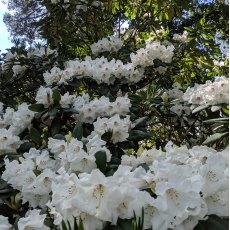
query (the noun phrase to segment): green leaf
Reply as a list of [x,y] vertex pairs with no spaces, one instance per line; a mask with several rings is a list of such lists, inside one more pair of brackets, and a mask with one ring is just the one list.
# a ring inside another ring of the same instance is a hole
[[211,119],[203,121],[203,123],[208,123],[206,124],[213,123],[224,123],[228,124],[229,122],[229,118],[214,118],[216,119]]
[[28,149],[35,147],[34,143],[28,142],[23,142],[25,143],[21,144],[18,150],[20,151],[24,151],[25,152],[30,150]]
[[101,94],[105,96],[108,94],[109,90],[108,86],[106,84],[102,84],[100,87],[100,89],[99,89]]
[[60,134],[56,134],[52,137],[55,139],[61,140],[65,140],[66,142],[66,139],[64,135]]
[[135,126],[136,127],[140,126],[146,123],[144,122],[149,118],[146,116],[144,117],[142,117],[134,121],[133,123]]
[[32,127],[30,129],[29,136],[33,141],[34,142],[38,145],[40,145],[42,142],[42,140],[39,132],[36,128]]
[[0,178],[0,190],[4,189],[9,186],[7,183],[7,182]]
[[119,219],[118,226],[121,226],[119,227],[123,230],[131,230],[132,228],[132,219]]
[[224,132],[226,133],[216,133],[208,137],[202,144],[205,145],[209,144],[218,140],[223,137],[228,135],[228,132]]
[[76,109],[70,108],[62,108],[63,112],[68,113],[78,114],[78,111],[74,110]]
[[42,112],[44,109],[44,105],[42,104],[33,104],[27,107],[32,111],[37,112]]
[[194,230],[228,230],[229,228],[229,223],[228,218],[224,219],[214,215],[210,215],[208,219],[204,221],[200,221],[196,227],[195,226]]
[[112,131],[109,131],[105,133],[101,136],[101,139],[107,142],[109,142],[111,139],[113,134]]
[[65,223],[63,219],[61,223],[62,227],[62,230],[68,230],[66,223]]
[[0,192],[1,195],[4,194],[8,193],[14,190],[11,188],[4,188],[6,189],[1,189]]
[[106,160],[107,162],[106,152],[104,151],[97,151],[99,152],[95,153],[96,163],[98,169],[103,173],[105,173],[106,169]]
[[140,130],[131,130],[129,134],[129,135],[128,139],[131,140],[139,141],[144,139],[147,138],[151,137],[152,135],[151,133],[142,131]]
[[54,90],[53,93],[53,95],[52,96],[55,104],[59,104],[59,102],[61,99],[61,95],[59,91],[58,90]]
[[70,230],[71,230],[71,226],[69,220],[67,220],[68,228]]
[[188,31],[193,32],[193,29],[188,27],[184,27],[184,29]]
[[56,107],[50,107],[48,111],[49,116],[53,118],[54,117],[56,117],[58,111]]
[[77,221],[75,216],[74,218],[74,230],[78,230],[78,226]]
[[51,133],[52,137],[58,133],[61,127],[61,122],[59,117],[57,117],[53,119],[51,126]]
[[72,134],[73,137],[78,139],[80,141],[82,138],[83,134],[83,130],[82,123],[80,123],[80,122],[76,124]]
[[36,176],[40,175],[41,173],[41,171],[37,169],[34,169],[33,171]]
[[79,223],[78,229],[80,230],[84,230],[83,222],[80,218]]
[[129,95],[129,98],[131,101],[140,102],[142,101],[142,97],[138,95]]
[[131,141],[125,141],[117,143],[118,146],[123,149],[131,149],[135,147],[134,143]]
[[140,167],[140,166],[146,170],[147,173],[149,171],[149,167],[146,163],[142,163],[138,165],[137,164],[136,168]]
[[193,114],[203,110],[209,107],[209,105],[202,105],[197,107],[193,110],[192,111]]

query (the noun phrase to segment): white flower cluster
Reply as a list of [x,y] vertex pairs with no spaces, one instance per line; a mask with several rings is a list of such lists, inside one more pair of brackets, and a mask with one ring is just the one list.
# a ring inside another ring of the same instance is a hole
[[93,101],[89,101],[89,95],[87,94],[82,95],[84,96],[78,96],[75,101],[73,105],[74,108],[79,114],[76,115],[76,118],[82,122],[91,123],[98,117],[111,116],[116,115],[114,114],[124,115],[128,114],[130,110],[131,104],[130,100],[127,95],[126,95],[122,97],[117,97],[115,101],[114,102],[110,102],[108,97],[106,97],[102,96],[101,98],[92,100]]
[[44,224],[44,223],[46,216],[46,214],[40,214],[41,210],[35,209],[31,210],[29,210],[26,214],[24,218],[20,218],[20,220],[18,222],[18,230],[34,229],[39,230],[47,230],[51,229]]
[[4,58],[4,62],[1,67],[2,67],[2,70],[5,71],[8,69],[8,64],[13,61],[14,61],[13,68],[12,66],[13,74],[15,76],[24,72],[28,67],[27,65],[21,65],[21,63],[19,61],[20,58],[27,58],[29,59],[35,57],[42,57],[46,55],[47,56],[51,54],[54,54],[56,57],[58,53],[56,50],[53,50],[47,47],[42,46],[42,47],[28,50],[27,54],[25,55],[20,55],[16,52],[13,53],[10,51],[6,54]]
[[18,106],[17,111],[9,107],[7,107],[5,111],[0,118],[0,128],[8,128],[13,134],[17,135],[21,133],[23,131],[30,126],[31,122],[34,117],[34,112],[28,109],[28,105],[26,103],[22,103],[22,104]]
[[[62,70],[56,67],[53,67],[50,72],[47,72],[43,74],[46,84],[49,85],[55,83],[62,84],[60,83],[68,84],[68,81],[75,77],[80,79],[81,77],[87,76],[95,80],[98,84],[103,83],[109,84],[113,84],[116,79],[121,79],[124,83],[128,83],[130,84],[139,82],[144,76],[145,67],[153,65],[153,59],[159,59],[164,62],[168,63],[171,62],[173,56],[174,46],[169,44],[168,46],[162,45],[158,42],[154,42],[154,43],[146,45],[146,48],[142,48],[138,50],[136,54],[132,53],[130,55],[131,59],[131,63],[124,64],[122,61],[113,59],[109,61],[107,58],[103,57],[92,60],[92,58],[88,56],[83,61],[77,60],[71,60],[65,63],[66,68]],[[159,69],[158,67],[157,71],[166,71],[163,69]]]
[[197,84],[193,87],[187,89],[183,96],[184,101],[190,103],[188,104],[201,105],[213,105],[224,104],[222,103],[228,104],[229,102],[229,79],[223,76],[220,77],[216,77],[215,81],[214,82],[208,81],[207,80],[205,84],[198,85],[200,84]]
[[[34,210],[30,210],[26,213],[25,217],[21,218],[20,219],[18,222],[18,230],[36,229],[37,230],[47,230],[51,229],[44,224],[44,223],[46,216],[46,214],[40,215],[41,210],[35,209]],[[1,215],[0,216],[0,229],[3,230],[9,230],[14,229],[12,225],[10,224],[9,223],[8,218]]]
[[167,95],[169,98],[179,100],[177,101],[176,101],[174,105],[171,106],[170,111],[171,111],[179,116],[180,116],[185,113],[187,115],[189,115],[191,112],[191,110],[189,106],[188,105],[180,104],[183,100],[182,98],[184,94],[182,90],[182,88],[180,84],[178,83],[174,83],[172,87],[172,89],[166,91]]
[[[93,123],[97,117],[112,116],[116,114],[121,115],[127,115],[130,111],[130,107],[132,106],[127,94],[125,96],[117,97],[114,102],[110,102],[109,98],[104,96],[100,97],[101,98],[96,98],[90,101],[90,98],[88,94],[84,94],[81,96],[76,97],[76,95],[70,95],[68,92],[61,96],[60,105],[64,108],[69,108],[72,104],[74,109],[79,113],[75,115],[76,119],[82,122],[89,123]],[[46,107],[48,107],[54,103],[53,96],[53,92],[52,88],[40,86],[37,92],[35,100],[36,100],[38,104],[42,104]],[[4,124],[5,121],[1,122]]]
[[[11,162],[7,159],[5,159],[5,170],[2,175],[2,179],[6,180],[12,187],[21,191],[21,195],[23,203],[29,202],[30,206],[34,208],[39,207],[43,208],[50,198],[49,194],[51,191],[51,182],[55,177],[55,173],[52,171],[55,171],[56,162],[49,157],[48,151],[44,150],[40,153],[40,151],[33,148],[31,148],[29,152],[24,154],[25,159],[21,159],[21,163],[15,160]],[[39,175],[36,175],[36,171],[38,172]]]
[[160,42],[154,42],[152,43],[148,43],[146,46],[146,48],[142,48],[137,51],[136,53],[137,54],[131,53],[130,57],[132,62],[135,66],[139,66],[145,67],[153,65],[153,60],[158,59],[166,63],[170,63],[172,59],[174,52],[174,46],[172,45],[164,46],[166,45],[161,45]]
[[8,51],[5,56],[4,58],[5,62],[7,62],[15,58],[16,57],[18,57],[18,54],[16,52],[12,53],[11,51]]
[[2,179],[6,180],[14,188],[20,191],[23,203],[29,202],[30,206],[34,208],[37,207],[43,208],[50,198],[51,186],[51,182],[55,179],[56,175],[55,172],[62,166],[69,173],[90,172],[94,169],[97,168],[95,154],[99,151],[104,151],[106,154],[107,163],[111,160],[111,152],[105,147],[106,143],[98,135],[94,135],[85,140],[86,142],[86,149],[83,148],[83,143],[74,138],[73,137],[69,143],[63,140],[49,138],[48,144],[48,148],[53,155],[53,158],[47,150],[37,150],[31,147],[30,151],[23,154],[24,158],[20,158],[20,162],[16,160],[10,162],[8,159],[5,159],[5,170],[2,175]]
[[121,49],[121,48],[123,44],[123,40],[122,42],[121,38],[115,37],[109,37],[109,40],[108,38],[104,38],[95,43],[94,43],[90,46],[92,53],[96,55],[103,52],[107,51],[112,52],[116,52]]
[[127,115],[124,119],[121,119],[119,115],[117,114],[109,118],[98,118],[96,122],[93,123],[94,127],[94,132],[91,134],[94,135],[94,133],[95,133],[101,136],[105,133],[108,132],[112,132],[112,136],[111,139],[112,143],[115,143],[125,141],[129,136],[129,132],[134,126],[130,120],[130,116]]
[[173,40],[182,42],[183,43],[187,42],[188,40],[188,32],[186,31],[184,31],[182,35],[176,34],[173,35]]
[[17,111],[9,107],[8,106],[4,112],[3,109],[3,105],[1,102],[0,119],[0,154],[4,153],[15,152],[22,142],[18,136],[21,132],[30,127],[31,122],[34,116],[34,112],[33,112],[28,109],[28,105],[25,103],[21,103],[23,104],[19,105]]
[[99,151],[105,151],[108,163],[111,159],[111,154],[109,150],[105,146],[106,142],[102,140],[97,134],[93,136],[89,137],[84,141],[87,141],[86,147],[84,150],[84,143],[74,138],[71,139],[70,143],[65,142],[67,141],[49,138],[48,147],[53,154],[56,160],[60,166],[65,168],[65,170],[69,173],[73,172],[77,173],[82,172],[90,172],[97,167],[95,161],[96,161],[95,154]]
[[21,66],[20,63],[15,63],[17,64],[12,67],[13,72],[13,76],[14,76],[18,75],[22,73],[26,70],[28,66],[24,65],[25,66]]
[[148,192],[140,191],[139,188],[144,184],[146,184],[143,178],[146,174],[145,170],[143,168],[139,168],[131,172],[132,167],[124,166],[120,166],[113,176],[105,177],[98,169],[94,169],[90,174],[84,173],[78,175],[74,174],[67,174],[62,168],[57,172],[61,175],[57,176],[56,180],[52,185],[52,201],[49,206],[58,213],[60,214],[55,223],[60,223],[61,219],[69,220],[73,224],[73,217],[80,218],[83,220],[85,229],[90,230],[102,229],[106,221],[116,224],[118,217],[123,218],[132,218],[134,210],[139,217],[141,213],[142,206],[152,205],[151,201],[152,199]]
[[[83,143],[73,138],[70,143],[61,140],[49,139],[49,149],[54,155],[54,159],[50,159],[48,151],[32,149],[21,158],[21,162],[5,160],[6,168],[1,177],[14,187],[21,191],[23,202],[29,201],[29,206],[33,208],[48,206],[50,214],[54,216],[54,224],[59,226],[62,220],[69,221],[73,227],[73,217],[83,220],[85,229],[90,230],[103,229],[105,222],[117,223],[118,218],[129,219],[133,217],[133,211],[139,217],[144,207],[144,229],[152,228],[153,230],[182,229],[193,229],[199,221],[205,219],[207,215],[215,214],[221,216],[228,216],[228,149],[219,152],[204,146],[196,146],[191,149],[184,147],[173,147],[170,142],[166,147],[166,152],[154,149],[144,151],[139,157],[127,156],[122,156],[122,163],[114,174],[107,177],[96,168],[95,163],[90,157],[90,151],[95,151],[96,144],[99,148],[102,142],[98,137],[94,137],[86,144],[87,153],[83,147]],[[35,229],[50,229],[44,225],[45,215],[40,215],[38,208],[28,212],[25,218],[19,220],[19,229],[25,229],[20,226],[38,227]],[[145,191],[148,187],[156,194],[155,198]],[[149,168],[147,171],[138,164],[147,164]],[[6,226],[10,225],[4,217],[0,217],[5,221],[1,222]]]
[[[207,215],[215,214],[221,216],[228,216],[228,194],[229,190],[228,185],[228,172],[229,168],[228,163],[228,148],[221,152],[217,152],[210,148],[203,146],[196,146],[191,149],[187,149],[185,146],[178,148],[173,148],[169,142],[165,152],[153,149],[151,150],[145,150],[139,157],[129,156],[122,156],[122,165],[128,165],[134,167],[144,163],[148,165],[153,174],[154,186],[154,190],[157,196],[157,199],[161,205],[158,210],[158,213],[164,218],[166,226],[161,229],[166,229],[170,228],[175,229],[193,229],[198,222],[199,219],[203,219]],[[156,227],[155,229],[160,229]]]
[[29,58],[36,56],[37,57],[47,56],[51,54],[54,54],[56,56],[58,55],[57,50],[53,49],[55,50],[53,50],[48,47],[40,46],[42,47],[36,48],[35,48],[31,50],[28,51],[27,56]]
[[60,83],[68,84],[68,81],[75,77],[79,79],[87,76],[95,80],[98,84],[103,83],[109,84],[113,84],[116,79],[122,79],[124,82],[131,83],[139,82],[143,77],[144,73],[144,68],[136,68],[132,63],[124,64],[119,60],[112,59],[110,62],[108,59],[103,57],[92,60],[91,57],[86,57],[84,61],[74,60],[66,62],[66,70],[61,70],[56,67],[49,72],[44,73],[44,79],[47,85],[50,85],[54,83],[62,84]]

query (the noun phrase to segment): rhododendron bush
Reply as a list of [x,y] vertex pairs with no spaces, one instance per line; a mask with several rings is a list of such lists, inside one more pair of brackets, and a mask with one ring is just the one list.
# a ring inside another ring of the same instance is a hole
[[[170,76],[175,68],[179,53],[189,40],[189,30],[170,37],[163,28],[157,34],[165,33],[164,36],[155,36],[151,33],[144,39],[137,33],[134,37],[138,43],[130,45],[126,32],[114,31],[113,35],[102,37],[89,45],[84,54],[73,51],[71,55],[63,53],[62,47],[51,48],[47,46],[36,48],[11,49],[4,56],[2,64],[2,76],[11,76],[8,85],[18,79],[25,79],[27,88],[33,81],[26,76],[40,77],[32,92],[18,97],[16,101],[7,104],[7,97],[2,98],[0,105],[0,163],[1,169],[0,192],[0,229],[8,230],[12,229],[25,230],[31,229],[42,230],[98,230],[102,229],[123,230],[159,230],[226,229],[228,217],[228,208],[229,181],[228,119],[229,81],[223,70],[218,70],[201,82],[180,81]],[[51,0],[49,7],[65,6],[63,10],[72,12],[71,6],[71,1],[60,2]],[[73,10],[77,16],[79,12],[87,12],[87,2]],[[92,1],[92,7],[103,7],[103,2]],[[74,20],[71,12],[65,20]]]

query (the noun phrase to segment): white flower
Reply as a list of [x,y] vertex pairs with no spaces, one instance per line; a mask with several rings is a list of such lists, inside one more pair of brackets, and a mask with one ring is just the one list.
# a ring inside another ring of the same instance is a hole
[[229,98],[229,79],[223,76],[220,77],[216,77],[215,81],[214,82],[208,81],[207,80],[205,84],[198,85],[200,84],[195,84],[195,86],[187,89],[183,96],[183,100],[189,103],[189,104],[200,105],[209,105],[228,104]]
[[217,215],[223,217],[228,217],[229,203],[229,190],[227,189],[228,190],[220,191],[218,192],[213,195],[210,196],[205,199],[206,202],[208,207],[208,215],[213,215],[211,214]]
[[29,152],[24,153],[23,155],[25,159],[29,159],[36,160],[36,159],[40,154],[40,150],[38,150],[35,148],[30,148]]
[[66,147],[67,147],[67,143],[63,140],[54,139],[50,137],[49,139],[48,137],[48,148],[50,149],[51,153],[56,154],[58,154],[64,151],[65,151]]
[[146,45],[146,48],[142,48],[137,51],[137,54],[131,53],[130,57],[133,64],[137,66],[139,65],[142,66],[146,67],[152,65],[153,65],[153,60],[155,59],[159,59],[167,63],[171,62],[173,56],[174,46],[172,45],[167,46],[162,45],[158,42],[154,42]]
[[0,128],[6,128],[7,126],[12,124],[12,120],[14,113],[14,109],[13,109],[9,107],[7,107],[4,114],[3,113],[3,118],[0,117]]
[[[22,175],[24,175],[24,178],[35,168],[35,165],[33,161],[29,159],[30,160],[23,161],[20,165],[18,161],[14,160],[10,162],[8,159],[6,159],[4,160],[5,164],[5,170],[2,175],[2,178],[10,184],[15,188],[21,190],[23,182],[18,178]],[[34,178],[34,174],[32,177],[32,178],[27,181],[28,183],[33,182]]]
[[96,168],[95,157],[91,155],[89,155],[85,152],[84,151],[80,151],[77,153],[73,151],[71,152],[64,152],[58,155],[61,161],[61,165],[62,165],[66,168],[68,172],[91,172],[92,170],[92,169]]
[[181,116],[183,111],[183,105],[179,104],[175,105],[174,105],[170,108],[170,112],[171,111],[178,115],[179,116]]
[[34,112],[30,110],[29,109],[27,104],[26,103],[22,103],[22,104],[18,106],[18,110],[17,111],[13,113],[11,126],[10,126],[9,130],[13,131],[11,132],[17,135],[19,134],[27,128],[29,128],[31,124],[31,122],[34,117]]
[[61,78],[62,74],[62,70],[59,69],[61,68],[59,68],[55,66],[56,67],[54,67],[50,70],[50,74],[49,72],[46,72],[43,74],[44,80],[45,81],[47,85],[51,85],[56,82],[59,82]]
[[117,97],[115,102],[110,102],[108,97],[102,96],[101,98],[92,100],[93,101],[83,103],[79,105],[79,101],[81,100],[81,96],[77,97],[75,102],[74,104],[74,108],[80,113],[76,115],[77,119],[83,121],[81,122],[93,123],[94,120],[98,117],[107,116],[111,116],[115,114],[124,115],[126,115],[129,111],[130,106],[131,108],[131,104],[129,99],[127,95],[123,96],[125,97]]
[[[45,73],[44,77],[47,84],[57,83],[61,83],[68,84],[68,79],[75,78],[79,79],[85,76],[87,76],[95,80],[98,84],[105,83],[109,85],[113,84],[116,79],[120,79],[124,83],[133,84],[140,81],[143,78],[145,69],[144,67],[148,66],[153,65],[153,60],[158,59],[164,62],[168,63],[172,61],[172,57],[174,52],[174,45],[168,43],[164,45],[157,42],[146,45],[146,48],[142,48],[136,52],[138,54],[131,54],[131,63],[124,64],[121,60],[117,60],[113,59],[109,61],[107,58],[103,57],[97,58],[94,60],[89,56],[85,57],[84,61],[76,60],[71,60],[65,63],[65,69],[61,71],[60,75],[59,73],[57,78],[55,73],[53,77],[52,73]],[[91,46],[92,53],[103,52],[107,50],[112,51],[117,51],[121,47],[122,43],[116,38],[110,38],[110,41],[106,38]],[[164,71],[164,68],[158,68],[157,71]]]
[[187,31],[183,31],[183,34],[182,35],[176,34],[173,35],[173,40],[180,41],[184,43],[188,41],[188,32]]
[[133,126],[130,120],[130,116],[127,116],[123,119],[122,120],[118,114],[117,114],[112,117],[108,119],[109,118],[98,118],[96,122],[93,123],[94,127],[94,130],[97,134],[102,135],[110,130],[112,133],[111,141],[114,143],[125,141],[128,137],[129,135],[129,131]]
[[44,225],[44,221],[46,217],[46,215],[40,215],[40,210],[34,209],[35,210],[30,210],[26,213],[26,217],[22,218],[19,219],[18,224],[18,229],[21,230],[33,229],[40,230],[49,230],[50,228]]
[[63,219],[62,215],[58,212],[57,212],[55,207],[52,206],[51,201],[48,201],[46,204],[46,205],[49,209],[49,213],[54,219],[54,225],[60,225]]
[[60,105],[63,107],[61,108],[69,108],[70,105],[73,104],[76,97],[75,95],[69,95],[69,92],[65,93],[62,97],[61,95]]
[[80,181],[85,193],[80,194],[78,199],[87,200],[88,206],[86,203],[83,207],[77,204],[77,199],[75,204],[83,211],[88,213],[104,221],[108,221],[113,222],[114,215],[116,218],[117,206],[121,201],[121,194],[119,188],[108,183],[107,179],[98,169],[94,169],[91,174],[87,174],[83,173],[79,175]]
[[96,43],[95,43],[90,46],[92,53],[96,55],[102,52],[109,51],[111,52],[112,51],[116,52],[117,51],[122,47],[123,43],[121,39],[116,37],[109,37],[109,39],[105,38],[104,38]]
[[55,169],[56,163],[56,161],[50,158],[49,153],[47,150],[43,150],[40,155],[39,154],[36,158],[36,164],[38,168],[38,169],[42,169],[42,170],[47,168],[54,169]]
[[170,216],[170,227],[175,228],[188,218],[190,216],[199,216],[199,219],[203,219],[207,212],[207,208],[205,203],[201,197],[200,192],[204,183],[203,179],[198,173],[193,171],[192,167],[185,165],[177,165],[162,161],[163,162],[154,161],[152,166],[149,167],[154,171],[154,178],[156,182],[155,192],[157,195],[158,204],[154,204],[157,208]]
[[14,74],[14,76],[15,76],[22,73],[23,72],[27,69],[27,66],[22,66],[19,64],[15,65],[14,65],[12,69]]
[[1,215],[0,216],[0,229],[3,230],[11,230],[9,229],[13,226],[10,224],[9,225],[8,219],[9,218]]
[[43,208],[46,206],[45,205],[50,198],[49,192],[50,194],[51,190],[51,184],[54,179],[56,176],[54,172],[49,169],[45,169],[43,172],[33,179],[32,183],[28,185],[24,185],[22,188],[21,192],[23,203],[27,202],[28,201],[29,202],[29,206],[34,208],[39,207]]
[[209,196],[211,196],[220,191],[224,191],[224,190],[228,189],[228,179],[225,175],[226,164],[225,160],[221,154],[213,154],[207,159],[206,163],[199,168],[199,171],[201,175],[204,179],[205,183],[202,189],[203,197],[205,198]]
[[12,152],[16,152],[16,151],[19,147],[22,142],[21,142],[19,137],[13,134],[12,133],[10,130],[4,129],[0,129],[0,154],[2,154]]
[[173,88],[167,91],[169,97],[173,99],[180,99],[178,100],[182,101],[182,98],[184,94],[182,90],[181,85],[178,83],[174,83],[172,87]]
[[106,145],[106,142],[101,139],[100,135],[96,134],[94,131],[86,138],[88,139],[88,143],[86,144],[87,150],[89,155],[93,155],[93,156],[99,151],[104,151],[106,154],[106,158],[107,162],[110,162],[111,160],[111,156],[112,156],[109,150],[105,145]]
[[142,163],[144,163],[144,161],[142,159],[138,158],[133,155],[123,155],[121,158],[121,165],[123,165],[135,167]]
[[47,87],[48,88],[46,88],[42,86],[41,85],[37,93],[35,100],[36,100],[38,104],[42,104],[46,107],[48,107],[53,104],[53,93],[52,89]]
[[33,187],[37,188],[36,191],[39,194],[49,194],[51,191],[51,185],[52,181],[55,177],[56,176],[54,172],[53,171],[49,169],[44,169],[42,173],[37,176],[33,184]]
[[54,55],[56,56],[57,55],[57,51],[55,50],[53,50],[48,47],[45,47],[43,46],[39,48],[35,48],[34,50],[29,51],[27,55],[29,58],[33,56],[36,56],[41,57],[45,55],[55,54]]

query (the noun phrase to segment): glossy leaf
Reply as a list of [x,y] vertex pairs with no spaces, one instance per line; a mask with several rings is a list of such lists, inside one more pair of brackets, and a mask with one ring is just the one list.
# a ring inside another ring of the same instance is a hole
[[103,173],[105,173],[106,169],[106,164],[107,160],[106,153],[103,151],[97,151],[99,152],[95,153],[96,163],[98,169]]

